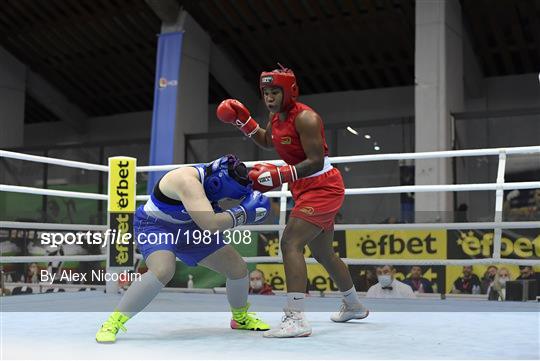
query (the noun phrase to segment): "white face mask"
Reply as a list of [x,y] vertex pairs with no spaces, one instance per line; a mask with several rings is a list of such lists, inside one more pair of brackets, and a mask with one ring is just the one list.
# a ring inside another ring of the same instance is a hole
[[499,278],[499,280],[498,280],[500,285],[504,287],[506,283],[509,279],[507,278]]
[[392,277],[389,275],[378,275],[377,278],[378,278],[378,282],[380,283],[382,287],[387,287],[391,285],[392,281]]
[[251,288],[257,290],[262,288],[263,286],[263,284],[261,280],[257,280],[255,281],[250,281],[250,284]]

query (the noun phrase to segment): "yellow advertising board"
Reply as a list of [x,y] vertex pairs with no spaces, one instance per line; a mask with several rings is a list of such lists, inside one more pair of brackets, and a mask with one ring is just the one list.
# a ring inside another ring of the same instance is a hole
[[373,258],[374,259],[445,259],[447,255],[447,234],[446,230],[409,230],[405,231],[397,230],[354,230],[346,231],[346,253],[348,258],[365,259]]

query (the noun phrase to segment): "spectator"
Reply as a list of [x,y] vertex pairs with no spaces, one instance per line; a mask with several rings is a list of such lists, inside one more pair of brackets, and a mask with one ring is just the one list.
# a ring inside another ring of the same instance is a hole
[[534,271],[532,266],[519,266],[520,274],[521,275],[517,277],[516,280],[536,280],[537,278]]
[[410,286],[415,293],[434,293],[433,288],[431,282],[427,279],[422,276],[423,272],[421,266],[412,266],[410,272],[411,273],[410,277],[404,280],[403,283]]
[[510,280],[510,274],[507,268],[501,267],[497,272],[492,283],[488,289],[488,300],[498,300],[503,301],[505,300],[506,286],[506,282]]
[[377,268],[377,273],[378,283],[370,287],[367,293],[366,297],[377,298],[412,298],[416,297],[411,287],[399,281],[394,278],[395,270],[393,266],[389,265],[385,265],[385,266]]
[[358,277],[357,282],[359,286],[358,291],[362,292],[366,292],[371,286],[375,285],[378,281],[376,272],[376,268],[365,268],[365,272]]
[[458,223],[467,223],[468,221],[468,214],[467,216],[468,209],[468,205],[464,203],[461,203],[458,207],[458,208],[455,214],[455,222]]
[[394,216],[391,216],[387,218],[383,221],[383,224],[396,224],[398,223],[398,219]]
[[496,266],[490,265],[492,266],[488,266],[488,267],[482,278],[480,287],[481,291],[482,294],[486,294],[488,289],[493,282],[497,274],[498,270]]
[[463,276],[457,278],[454,282],[453,287],[451,293],[462,294],[480,294],[480,281],[477,275],[473,274],[473,266],[463,266]]
[[25,282],[28,283],[39,283],[40,279],[39,271],[40,273],[40,271],[36,263],[31,263],[28,268],[27,270]]
[[273,291],[270,285],[265,282],[265,276],[263,272],[258,269],[254,269],[250,274],[250,283],[249,294],[268,295],[274,295]]

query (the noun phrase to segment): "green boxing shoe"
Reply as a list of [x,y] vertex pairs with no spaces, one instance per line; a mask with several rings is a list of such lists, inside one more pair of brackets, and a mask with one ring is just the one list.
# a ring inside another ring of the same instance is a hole
[[249,302],[246,306],[239,308],[231,308],[233,316],[231,320],[230,325],[232,329],[247,330],[258,331],[262,331],[269,330],[270,326],[257,317],[254,312],[247,312],[250,306]]
[[102,325],[100,329],[96,335],[96,341],[99,343],[112,343],[116,342],[116,335],[120,329],[124,332],[128,330],[123,326],[129,319],[129,317],[120,312],[116,311],[109,316],[106,322]]

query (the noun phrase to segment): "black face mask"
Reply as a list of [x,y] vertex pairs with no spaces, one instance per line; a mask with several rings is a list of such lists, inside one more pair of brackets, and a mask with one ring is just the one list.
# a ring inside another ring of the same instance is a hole
[[251,183],[251,182],[248,177],[247,166],[246,168],[245,164],[236,160],[234,163],[230,161],[228,170],[229,176],[236,180],[239,183],[244,186],[246,186]]

